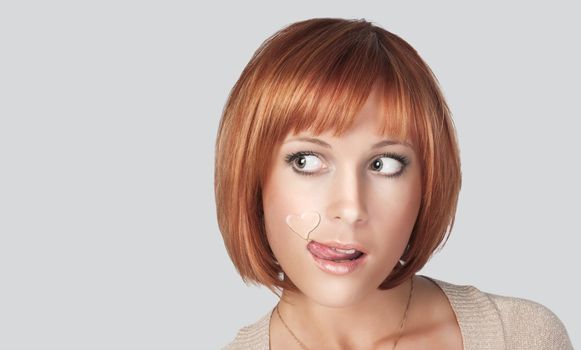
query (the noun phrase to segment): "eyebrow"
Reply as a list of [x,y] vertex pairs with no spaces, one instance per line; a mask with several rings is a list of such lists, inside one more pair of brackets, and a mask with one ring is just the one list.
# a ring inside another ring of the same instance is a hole
[[[321,140],[316,138],[306,137],[300,137],[298,138],[291,139],[284,142],[285,143],[296,141],[302,141],[314,143],[330,149],[332,149],[331,145]],[[404,142],[400,142],[392,140],[387,139],[376,143],[371,147],[372,149],[379,148],[384,146],[393,145],[403,145],[408,147],[413,148],[411,144],[405,141]]]

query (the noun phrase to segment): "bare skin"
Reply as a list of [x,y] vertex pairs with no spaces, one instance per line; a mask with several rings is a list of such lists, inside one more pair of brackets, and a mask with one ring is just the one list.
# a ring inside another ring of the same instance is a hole
[[[459,326],[453,310],[446,296],[436,284],[426,278],[414,276],[414,293],[403,332],[397,344],[397,350],[416,349],[444,349],[448,350],[463,349],[463,342]],[[389,325],[385,322],[376,324],[360,324],[355,328],[348,327],[346,331],[333,333],[321,333],[321,328],[296,310],[290,304],[280,301],[280,310],[286,322],[298,338],[310,349],[349,349],[353,350],[364,349],[392,349],[397,334],[396,330],[399,326]],[[275,311],[270,320],[270,349],[277,350],[303,350],[284,326]],[[393,289],[397,289],[403,286],[409,292],[410,281],[406,282]],[[364,331],[357,333],[362,330],[375,330],[375,332]],[[398,315],[403,315],[403,310],[399,310]]]

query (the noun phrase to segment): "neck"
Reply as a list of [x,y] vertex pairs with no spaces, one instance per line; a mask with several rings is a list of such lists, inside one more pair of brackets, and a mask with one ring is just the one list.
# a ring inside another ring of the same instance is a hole
[[[340,307],[324,305],[299,292],[293,292],[283,291],[282,298],[279,303],[279,310],[284,320],[296,336],[310,348],[343,348],[356,349],[373,348],[385,342],[386,344],[393,343],[400,333],[400,327],[410,294],[411,278],[399,285],[389,290],[381,290],[377,289],[354,303]],[[413,299],[409,309],[413,307]]]

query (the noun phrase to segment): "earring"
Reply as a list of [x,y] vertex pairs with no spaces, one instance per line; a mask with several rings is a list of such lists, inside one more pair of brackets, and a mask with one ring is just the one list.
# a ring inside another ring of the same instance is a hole
[[[400,257],[399,262],[399,263],[401,266],[405,266],[407,262],[403,260]],[[408,244],[405,249],[403,255],[402,253],[402,257],[407,253],[410,247],[410,245]]]

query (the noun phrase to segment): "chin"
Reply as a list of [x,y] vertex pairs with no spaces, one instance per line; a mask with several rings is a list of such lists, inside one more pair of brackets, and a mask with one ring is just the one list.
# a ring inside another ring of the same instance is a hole
[[306,297],[321,305],[332,308],[342,308],[352,306],[365,299],[374,289],[371,285],[367,286],[364,286],[354,281],[334,281],[336,282],[318,283],[302,290]]

